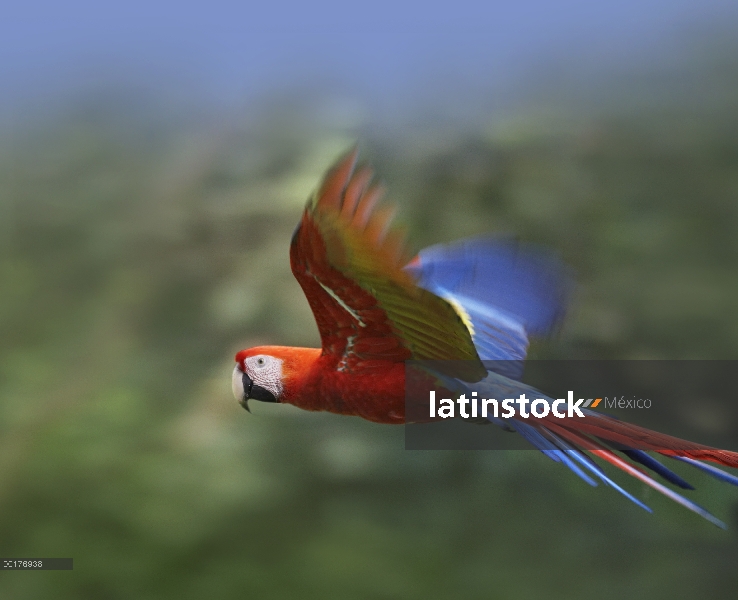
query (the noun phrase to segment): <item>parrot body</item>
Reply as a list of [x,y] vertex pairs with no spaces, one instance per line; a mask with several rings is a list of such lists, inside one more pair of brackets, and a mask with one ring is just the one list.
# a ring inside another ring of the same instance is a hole
[[[404,362],[376,361],[373,367],[374,373],[357,374],[339,370],[334,356],[322,354],[320,349],[271,346],[260,346],[238,353],[236,361],[241,362],[249,356],[263,356],[278,357],[282,362],[283,390],[278,402],[294,405],[305,410],[331,412],[344,415],[358,416],[371,421],[388,424],[404,424],[405,400],[404,385],[405,371]],[[242,375],[234,370],[234,386],[239,386]],[[381,398],[382,402],[378,403],[376,398]]]
[[[452,361],[459,366],[452,376],[430,369],[420,375],[430,384],[457,394],[478,390],[501,397],[516,397],[525,392],[539,399],[541,393],[519,381],[528,347],[528,335],[549,335],[561,321],[571,287],[568,269],[545,252],[521,248],[513,242],[479,238],[424,250],[406,263],[401,236],[390,227],[392,211],[378,205],[383,189],[372,182],[372,171],[366,167],[356,169],[357,151],[353,150],[333,167],[307,205],[290,245],[290,265],[310,304],[321,336],[321,349],[261,346],[238,352],[232,380],[234,395],[247,410],[249,399],[290,404],[306,410],[358,416],[381,424],[405,424],[406,361]],[[725,482],[738,485],[736,477],[702,461],[738,468],[738,453],[687,442],[585,409],[585,418],[500,419],[489,416],[489,421],[518,433],[549,458],[564,465],[592,486],[602,481],[648,511],[648,507],[613,481],[591,457],[602,459],[719,526],[725,525],[709,512],[645,473],[643,466],[677,487],[693,489],[688,483],[646,452],[651,451],[689,464]]]

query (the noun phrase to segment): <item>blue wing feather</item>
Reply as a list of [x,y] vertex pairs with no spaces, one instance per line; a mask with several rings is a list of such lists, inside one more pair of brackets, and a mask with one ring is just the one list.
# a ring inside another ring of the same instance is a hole
[[415,276],[420,286],[461,306],[471,322],[473,339],[481,359],[487,361],[500,361],[490,369],[518,379],[522,373],[522,363],[527,353],[529,335],[547,335],[553,331],[563,316],[572,287],[572,279],[566,267],[557,259],[545,252],[522,246],[516,242],[483,237],[446,245],[436,245],[421,251],[416,260],[407,265],[406,270]]

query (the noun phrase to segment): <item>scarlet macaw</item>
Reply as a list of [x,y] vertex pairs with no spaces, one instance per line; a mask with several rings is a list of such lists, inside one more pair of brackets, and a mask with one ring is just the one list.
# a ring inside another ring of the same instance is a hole
[[[530,389],[516,379],[528,348],[528,334],[547,334],[561,318],[567,294],[566,274],[555,260],[533,253],[518,252],[513,246],[485,239],[470,240],[448,246],[435,246],[423,251],[406,265],[403,260],[403,240],[391,226],[392,210],[377,206],[384,190],[372,181],[372,171],[367,167],[356,169],[356,148],[330,169],[318,191],[310,198],[290,245],[291,267],[308,300],[318,326],[323,348],[260,346],[237,352],[232,381],[234,397],[248,410],[248,399],[289,404],[308,410],[354,415],[383,424],[405,423],[405,360],[466,361],[468,376],[444,381],[447,388],[469,392],[468,382],[478,381],[519,391]],[[650,450],[684,461],[723,481],[738,486],[738,478],[700,460],[738,468],[738,454],[680,440],[587,410],[585,419],[500,420],[489,419],[517,432],[552,460],[560,462],[592,486],[599,479],[650,512],[649,508],[611,480],[585,452],[590,452],[721,527],[726,526],[706,510],[658,482],[616,452],[645,467],[678,487],[693,489],[687,482],[643,450]],[[506,361],[507,372],[488,372],[481,361]]]

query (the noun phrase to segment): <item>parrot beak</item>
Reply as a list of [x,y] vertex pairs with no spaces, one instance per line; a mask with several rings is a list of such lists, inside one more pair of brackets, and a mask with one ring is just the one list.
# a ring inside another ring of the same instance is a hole
[[277,403],[278,401],[274,395],[268,390],[260,386],[254,384],[253,380],[237,366],[234,369],[232,377],[232,388],[234,396],[244,409],[250,413],[250,409],[248,405],[248,400],[251,399],[267,402]]
[[244,391],[243,395],[239,402],[246,411],[251,414],[251,411],[248,405],[249,393],[251,389],[253,383],[251,379],[245,374],[243,374],[242,381],[242,387]]
[[252,382],[250,378],[236,365],[232,375],[232,390],[235,398],[249,413],[250,411],[247,401],[248,401],[248,394],[251,390]]

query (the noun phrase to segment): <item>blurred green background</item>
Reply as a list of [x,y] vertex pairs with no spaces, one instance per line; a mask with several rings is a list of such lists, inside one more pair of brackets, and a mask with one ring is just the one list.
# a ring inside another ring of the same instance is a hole
[[155,97],[116,89],[80,94],[61,106],[6,125],[0,149],[0,556],[74,557],[74,572],[0,572],[0,598],[418,598],[735,598],[738,581],[738,492],[695,473],[695,498],[731,525],[725,533],[630,480],[623,484],[656,509],[649,515],[606,488],[593,489],[536,452],[410,452],[403,449],[403,429],[258,403],[250,416],[231,397],[232,354],[254,344],[318,345],[318,336],[309,308],[288,267],[288,244],[305,200],[331,162],[356,139],[389,188],[413,249],[486,231],[510,234],[553,248],[576,269],[580,286],[560,336],[532,348],[533,357],[606,358],[738,358],[738,62],[733,51],[714,49],[672,69],[608,76],[593,99],[568,97],[565,85],[539,84],[504,114],[480,112],[455,119],[426,113],[399,122],[383,121],[359,105],[337,103],[300,87],[224,113],[175,108]]

